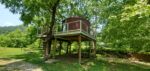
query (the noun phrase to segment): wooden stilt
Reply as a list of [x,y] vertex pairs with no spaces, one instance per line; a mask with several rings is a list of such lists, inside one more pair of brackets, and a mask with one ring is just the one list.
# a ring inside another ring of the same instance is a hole
[[61,55],[62,43],[62,41],[60,41],[59,44],[60,45],[59,48],[59,55]]
[[91,43],[91,42],[90,40],[89,43],[89,55],[91,59],[92,48]]
[[96,41],[93,41],[93,55],[95,58],[96,54]]
[[78,36],[78,47],[79,45],[78,51],[78,55],[79,59],[78,60],[80,65],[81,61],[81,36]]
[[94,41],[95,48],[94,49],[95,53],[94,53],[96,57],[96,49],[97,45],[96,47],[96,41]]
[[57,40],[55,38],[53,46],[53,52],[52,57],[55,58],[55,54],[57,45]]
[[48,55],[48,50],[49,46],[48,48],[48,43],[43,42],[44,54],[44,59],[45,61],[48,60],[49,54]]
[[73,43],[70,43],[69,50],[70,55],[71,53],[71,44]]
[[68,41],[67,45],[66,54],[68,54],[69,49],[69,45],[70,43]]

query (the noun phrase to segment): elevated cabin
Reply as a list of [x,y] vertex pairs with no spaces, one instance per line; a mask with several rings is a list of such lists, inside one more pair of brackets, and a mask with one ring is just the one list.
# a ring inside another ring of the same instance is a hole
[[[67,54],[70,50],[71,53],[71,43],[75,41],[78,42],[78,51],[79,63],[81,63],[81,42],[84,41],[89,41],[90,44],[92,40],[93,45],[88,49],[92,49],[92,54],[94,54],[95,56],[96,50],[96,38],[94,33],[91,27],[90,26],[90,22],[84,18],[77,16],[73,16],[75,17],[70,17],[64,20],[63,21],[61,25],[60,27],[60,25],[58,26],[55,25],[55,29],[59,29],[54,31],[56,32],[52,33],[54,34],[54,42],[53,47],[49,50],[51,51],[55,51],[56,48],[59,48],[59,54],[61,54],[62,44],[62,42],[66,42],[68,43],[66,52]],[[44,50],[45,50],[44,54],[45,58],[48,57],[49,53],[48,52],[49,48],[44,48]],[[46,35],[42,34],[41,36],[40,34],[40,38],[45,39]],[[46,31],[43,27],[43,33],[48,31],[47,29]],[[44,47],[44,43],[43,42],[43,47]],[[59,45],[59,46],[57,45],[58,43]],[[46,29],[46,26],[45,27]],[[58,41],[60,42],[57,42]]]
[[86,41],[89,40],[95,40],[95,36],[91,28],[90,27],[90,22],[87,20],[81,17],[76,16],[74,17],[70,17],[64,20],[63,20],[62,24],[61,28],[62,26],[61,30],[60,30],[56,32],[55,32],[54,36],[57,38],[58,38],[70,41],[76,41],[79,39],[76,37],[80,35],[82,38],[82,40]]
[[[91,27],[90,29],[90,22],[87,20],[81,17],[76,16],[74,17],[70,17],[64,20],[63,19],[62,25],[60,30],[54,33],[54,38],[58,40],[59,41],[66,41],[68,42],[67,51],[68,53],[68,48],[71,50],[71,43],[70,45],[69,42],[70,43],[74,41],[77,41],[78,43],[78,51],[79,63],[81,63],[81,47],[82,49],[81,44],[82,41],[87,41],[91,42],[92,40],[93,44],[92,47],[88,48],[91,49],[93,50],[91,50],[93,55],[95,56],[96,50],[96,40],[94,32],[93,32]],[[62,47],[61,45],[60,47]],[[70,47],[69,47],[68,46],[70,46]]]

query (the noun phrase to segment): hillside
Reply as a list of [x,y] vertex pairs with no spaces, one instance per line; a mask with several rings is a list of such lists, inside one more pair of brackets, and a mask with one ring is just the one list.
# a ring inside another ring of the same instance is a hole
[[18,26],[7,26],[1,27],[0,25],[0,34],[4,34],[14,31],[15,29],[19,29],[23,30],[24,28],[24,26],[20,25]]

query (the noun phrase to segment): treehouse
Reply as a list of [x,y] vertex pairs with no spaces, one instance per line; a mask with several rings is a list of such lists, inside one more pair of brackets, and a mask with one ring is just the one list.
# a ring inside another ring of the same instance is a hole
[[86,41],[95,40],[95,36],[94,33],[90,27],[90,22],[87,20],[81,17],[75,16],[77,17],[71,17],[64,20],[63,21],[62,23],[61,30],[58,30],[57,33],[56,31],[54,35],[57,39],[69,41],[78,41],[79,35],[81,37],[82,41]]
[[[61,29],[55,32],[54,37],[56,39],[59,41],[66,41],[70,43],[76,41],[77,43],[78,41],[78,50],[79,64],[81,61],[81,55],[82,57],[81,52],[81,42],[84,41],[89,41],[89,42],[93,41],[93,43],[92,50],[93,48],[92,53],[94,56],[96,52],[96,42],[95,33],[91,30],[93,29],[89,27],[92,27],[90,26],[90,22],[87,20],[81,17],[76,16],[74,17],[70,17],[64,20],[63,21],[61,27]],[[70,45],[71,48],[71,44],[69,44],[67,47],[67,53],[68,51],[68,46]]]
[[[49,49],[50,48],[46,47],[45,46],[44,51],[45,49],[44,54],[45,59],[49,54],[48,50],[53,51],[51,52],[55,52],[58,47],[59,51],[59,54],[61,54],[62,44],[62,42],[67,42],[68,44],[66,48],[67,48],[66,53],[71,52],[71,43],[74,42],[78,42],[78,48],[77,46],[78,51],[79,63],[81,62],[81,47],[82,49],[81,44],[81,42],[84,41],[89,41],[90,44],[92,41],[93,45],[90,48],[92,49],[92,53],[91,54],[95,55],[96,49],[96,41],[95,34],[92,30],[90,22],[84,18],[77,16],[73,16],[75,17],[70,17],[62,21],[62,22],[63,23],[56,26],[55,24],[55,30],[53,31],[54,39],[53,37],[54,42],[53,47]],[[45,28],[41,29],[44,30],[41,32],[43,32],[40,36],[40,38],[45,39],[47,38],[44,38],[48,36],[44,35],[44,32],[46,32],[49,30],[46,30],[46,25]],[[44,46],[44,40],[43,42],[43,48]],[[57,41],[59,41],[59,43],[58,43]],[[54,53],[53,57],[55,55]],[[59,44],[59,46],[57,45]]]

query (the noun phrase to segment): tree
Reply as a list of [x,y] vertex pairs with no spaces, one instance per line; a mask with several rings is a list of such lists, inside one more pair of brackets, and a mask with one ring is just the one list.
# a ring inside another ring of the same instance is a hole
[[[52,38],[53,37],[52,34],[52,30],[54,25],[56,21],[55,20],[56,13],[56,9],[59,4],[60,0],[47,0],[49,1],[45,0],[30,0],[32,1],[26,0],[2,0],[0,1],[3,5],[4,3],[6,7],[10,9],[11,12],[16,13],[20,13],[21,15],[21,19],[24,23],[26,25],[30,24],[37,25],[39,26],[44,25],[48,27],[46,30],[49,30],[45,32],[45,35],[47,35],[46,40],[43,41],[46,41],[46,45],[49,45],[45,47],[47,48],[50,47]],[[47,58],[47,57],[48,56],[44,57]]]
[[26,41],[26,37],[25,37],[26,35],[25,31],[18,29],[15,30],[6,34],[1,34],[0,37],[1,42],[0,40],[0,46],[5,47],[14,47],[18,48],[19,47],[26,47],[27,44],[30,44]]
[[112,1],[113,0],[107,0],[109,1],[104,0],[101,5],[102,6],[102,10],[101,15],[103,18],[103,20],[107,20],[107,22],[106,22],[102,33],[104,42],[109,43],[110,45],[110,47],[117,48],[121,48],[121,49],[125,48],[127,50],[131,50],[136,52],[143,51],[150,51],[148,50],[150,43],[150,38],[149,40],[150,32],[149,30],[150,26],[150,7],[147,3],[147,0],[126,0],[120,1],[116,0]]
[[52,34],[54,29],[54,25],[55,25],[61,22],[61,20],[69,16],[85,16],[93,22],[91,23],[99,23],[94,21],[96,17],[98,21],[98,17],[97,15],[99,11],[99,9],[95,7],[101,2],[97,0],[88,0],[90,1],[84,0],[73,0],[75,1],[69,0],[1,0],[0,2],[6,6],[6,8],[9,8],[11,12],[16,13],[22,14],[21,15],[21,19],[24,23],[26,25],[30,25],[28,24],[38,27],[44,27],[45,30],[44,30],[43,34],[47,36],[46,37],[43,41],[45,41],[44,48],[48,50],[44,51],[49,53],[45,53],[45,58],[47,59],[50,52],[52,39],[53,38],[53,34]]

